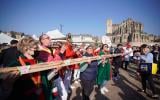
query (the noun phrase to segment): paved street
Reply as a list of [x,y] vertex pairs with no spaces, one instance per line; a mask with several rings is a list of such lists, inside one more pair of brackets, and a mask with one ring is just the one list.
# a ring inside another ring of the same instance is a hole
[[[142,92],[136,91],[141,88],[141,84],[139,80],[140,80],[139,77],[137,77],[135,70],[135,66],[133,65],[131,65],[128,69],[127,71],[120,69],[120,73],[121,77],[119,80],[115,81],[112,80],[108,82],[107,86],[106,86],[109,90],[109,92],[104,95],[103,96],[97,88],[95,88],[90,96],[91,100],[160,100],[160,98],[156,99],[151,98],[150,95],[147,95],[151,92],[148,88],[147,90],[147,94],[146,94]],[[72,84],[77,87],[76,88],[72,90],[72,94],[71,95],[70,100],[82,100],[81,93],[81,89],[80,84],[74,84],[76,83]],[[156,88],[156,93],[160,95],[160,76],[155,76],[154,80]]]

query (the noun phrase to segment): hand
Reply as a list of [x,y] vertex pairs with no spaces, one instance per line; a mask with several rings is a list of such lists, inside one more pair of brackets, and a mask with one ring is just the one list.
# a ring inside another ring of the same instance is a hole
[[138,72],[135,73],[139,76],[141,74]]
[[121,56],[124,56],[126,54],[122,53]]
[[78,51],[78,48],[74,48],[73,51],[76,52]]
[[107,57],[109,58],[114,57],[110,54],[108,54]]
[[58,73],[59,69],[58,71],[58,68],[55,68],[54,71],[56,73]]
[[104,56],[103,55],[102,60],[106,60],[106,57]]
[[106,58],[106,57],[103,56],[101,60],[104,65]]
[[106,62],[102,60],[102,61],[103,66]]
[[19,72],[17,71],[13,71],[11,72],[2,73],[1,75],[1,78],[4,80],[16,79],[19,75]]
[[64,44],[61,48],[60,52],[63,54],[64,53],[66,49],[65,45]]
[[88,62],[89,65],[91,62],[90,58],[89,57],[87,62]]

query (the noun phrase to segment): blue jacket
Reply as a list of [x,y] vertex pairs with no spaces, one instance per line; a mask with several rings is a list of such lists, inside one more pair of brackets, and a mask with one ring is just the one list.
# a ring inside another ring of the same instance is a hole
[[153,63],[153,54],[152,53],[148,53],[144,55],[139,56],[141,57],[141,61],[142,60],[146,63]]
[[[85,71],[81,72],[80,75],[80,79],[83,80],[92,80],[90,81],[95,80],[96,80],[97,73],[98,67],[98,63],[95,59],[95,61],[93,61],[89,64],[88,65],[88,66]],[[93,55],[86,53],[85,52],[84,56],[89,57],[93,56]]]

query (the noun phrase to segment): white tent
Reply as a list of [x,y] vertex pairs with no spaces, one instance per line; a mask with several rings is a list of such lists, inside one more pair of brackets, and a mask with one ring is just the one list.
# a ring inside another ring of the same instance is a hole
[[50,39],[55,39],[64,38],[66,36],[64,35],[57,29],[56,30],[48,31],[46,34],[52,38]]
[[11,37],[3,33],[0,33],[0,43],[6,43],[10,44],[10,41],[14,39],[14,38]]
[[32,36],[32,38],[34,38],[35,40],[39,40],[39,39],[34,33]]

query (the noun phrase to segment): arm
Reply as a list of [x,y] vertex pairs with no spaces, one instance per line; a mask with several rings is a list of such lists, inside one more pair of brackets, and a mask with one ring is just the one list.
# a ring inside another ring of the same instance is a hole
[[85,71],[88,66],[88,63],[84,62],[82,63],[80,63],[80,72],[81,72]]
[[147,63],[153,63],[153,55],[150,53],[146,54],[148,55],[142,55],[140,56],[142,60],[143,60]]

